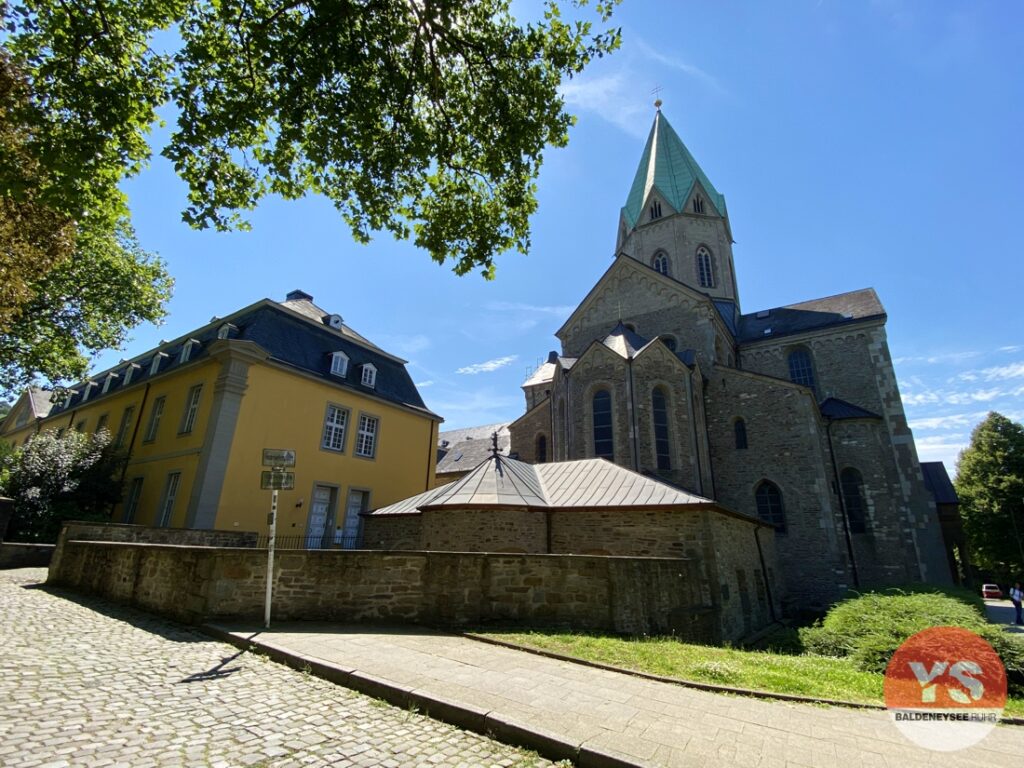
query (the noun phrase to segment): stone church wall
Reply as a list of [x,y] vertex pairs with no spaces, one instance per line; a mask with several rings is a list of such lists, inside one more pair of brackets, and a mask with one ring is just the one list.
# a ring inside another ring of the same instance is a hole
[[547,461],[552,461],[551,406],[551,399],[549,398],[508,426],[511,442],[510,452],[518,456],[519,460],[529,463],[537,463],[537,439],[538,435],[544,435],[547,442]]
[[717,590],[724,636],[744,637],[773,622],[781,615],[783,602],[777,575],[779,570],[776,558],[776,535],[771,529],[760,527],[755,537],[755,526],[746,521],[721,514],[708,515],[708,522],[715,546],[713,563],[717,573]]
[[365,516],[363,520],[362,547],[366,549],[397,550],[421,550],[422,516],[419,512],[415,514]]
[[626,361],[605,347],[595,347],[587,356],[576,363],[566,379],[568,392],[570,437],[568,459],[581,459],[595,456],[593,432],[592,403],[594,394],[600,389],[605,388],[611,393],[612,407],[614,461],[622,466],[631,467],[633,454],[630,436],[630,410],[632,406],[627,378]]
[[[715,297],[734,298],[731,243],[723,220],[713,216],[705,216],[688,213],[682,216],[668,216],[637,228],[622,245],[624,251],[641,263],[651,266],[655,254],[660,251],[669,257],[671,277],[694,286],[700,285],[696,264],[696,250],[703,245],[711,252],[716,285],[706,291]],[[664,210],[667,215],[670,210],[666,204]]]
[[423,511],[420,545],[419,549],[430,551],[461,551],[511,553],[544,553],[548,550],[545,511],[533,509],[458,509],[447,508]]
[[[852,585],[843,552],[845,545],[831,493],[831,471],[826,462],[827,450],[819,424],[816,404],[804,389],[793,384],[718,366],[712,372],[705,394],[709,438],[714,469],[716,500],[728,508],[757,518],[755,491],[763,479],[773,482],[782,493],[787,530],[776,535],[776,547],[782,571],[779,575],[787,601],[805,608],[826,606]],[[747,449],[736,448],[734,423],[740,417],[746,424]]]

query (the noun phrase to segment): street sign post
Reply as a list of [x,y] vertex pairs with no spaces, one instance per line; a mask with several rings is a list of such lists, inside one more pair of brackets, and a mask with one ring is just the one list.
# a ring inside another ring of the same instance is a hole
[[271,511],[268,517],[268,557],[264,616],[266,629],[270,627],[272,600],[273,570],[276,539],[276,521],[279,490],[293,490],[295,485],[295,473],[284,471],[286,467],[294,467],[296,462],[295,450],[285,449],[272,449],[264,448],[262,454],[262,465],[271,467],[270,471],[261,471],[261,489],[272,489]]

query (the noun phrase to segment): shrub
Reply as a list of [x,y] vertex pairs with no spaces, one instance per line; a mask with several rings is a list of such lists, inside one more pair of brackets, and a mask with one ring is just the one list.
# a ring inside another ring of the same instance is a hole
[[124,459],[113,447],[107,430],[88,436],[72,430],[61,436],[51,431],[36,434],[25,446],[0,458],[3,464],[1,493],[14,499],[14,508],[8,531],[9,540],[54,542],[64,522],[71,519],[86,520],[108,520],[111,507],[120,500],[122,483],[120,477]]
[[954,626],[965,628],[981,636],[993,646],[1005,665],[1011,687],[1015,691],[1024,691],[1024,644],[1016,641],[999,627],[988,622],[984,616],[983,603],[965,590],[940,591],[934,588],[915,587],[907,590],[896,589],[863,594],[842,601],[833,606],[824,618],[813,626],[799,629],[800,638],[807,652],[825,656],[848,657],[862,670],[879,673],[884,672],[893,653],[910,636],[931,627]]

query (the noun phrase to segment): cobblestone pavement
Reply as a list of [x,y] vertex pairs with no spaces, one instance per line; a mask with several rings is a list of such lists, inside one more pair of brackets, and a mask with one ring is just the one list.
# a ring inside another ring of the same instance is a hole
[[146,768],[150,766],[274,767],[357,766],[517,766],[550,765],[534,755],[394,707],[218,642],[189,629],[122,606],[41,587],[47,572],[43,569],[0,571],[0,766],[65,766]]

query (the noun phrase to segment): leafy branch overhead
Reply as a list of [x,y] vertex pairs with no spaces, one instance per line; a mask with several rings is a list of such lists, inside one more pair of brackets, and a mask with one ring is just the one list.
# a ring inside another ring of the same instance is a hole
[[541,21],[522,24],[511,17],[510,0],[218,0],[22,0],[7,7],[8,50],[31,83],[32,100],[20,118],[30,129],[38,158],[54,179],[45,200],[77,218],[96,206],[117,216],[121,200],[116,183],[138,170],[148,158],[147,132],[168,99],[177,107],[177,125],[164,152],[189,187],[185,220],[194,226],[226,229],[246,225],[241,215],[270,193],[294,199],[312,191],[329,197],[361,242],[380,229],[414,241],[440,263],[451,259],[458,275],[477,269],[493,277],[495,256],[508,249],[529,250],[529,217],[536,207],[535,184],[546,145],[564,146],[571,121],[557,92],[561,82],[619,45],[619,31],[593,27],[607,23],[618,0],[560,2],[548,0]]

